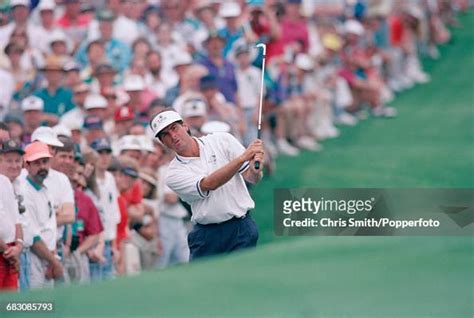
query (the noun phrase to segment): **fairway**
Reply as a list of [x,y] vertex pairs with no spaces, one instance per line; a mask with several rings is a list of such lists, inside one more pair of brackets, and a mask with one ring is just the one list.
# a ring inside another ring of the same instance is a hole
[[[260,228],[260,245],[255,251],[207,260],[162,271],[86,286],[75,286],[20,294],[0,295],[0,301],[55,301],[55,317],[108,317],[167,317],[171,316],[202,317],[472,317],[474,313],[474,237],[328,237],[276,238],[273,233],[273,189],[307,187],[335,188],[368,187],[393,188],[474,188],[474,32],[474,15],[472,11],[461,17],[462,28],[454,30],[452,43],[442,48],[440,61],[425,61],[426,70],[433,76],[431,82],[401,94],[392,105],[398,109],[399,116],[394,119],[367,119],[355,127],[342,128],[340,138],[323,142],[325,150],[320,153],[302,153],[298,158],[280,157],[276,173],[252,189],[257,209],[252,213]],[[28,318],[36,315],[24,314]]]

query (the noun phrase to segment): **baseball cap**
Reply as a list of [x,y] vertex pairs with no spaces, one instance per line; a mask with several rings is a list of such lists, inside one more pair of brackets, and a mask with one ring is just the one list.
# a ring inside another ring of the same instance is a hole
[[145,89],[145,83],[141,75],[132,74],[125,78],[123,83],[123,87],[125,91],[141,91]]
[[209,121],[211,122],[206,122],[201,128],[201,132],[204,134],[209,134],[217,132],[227,132],[227,133],[231,131],[231,128],[227,123],[219,121]]
[[44,158],[51,158],[52,156],[49,150],[48,145],[44,143],[39,141],[35,141],[25,147],[24,161],[29,162]]
[[40,11],[54,10],[56,7],[55,1],[53,0],[41,0],[37,8],[38,8],[39,12]]
[[192,57],[188,52],[184,51],[181,51],[175,56],[174,60],[173,67],[188,65],[192,64],[193,60],[192,61]]
[[24,6],[29,7],[30,4],[28,0],[11,0],[10,3],[10,7],[12,7],[12,8],[16,6]]
[[101,118],[97,116],[93,115],[89,115],[91,116],[88,116],[84,119],[83,128],[88,129],[103,129],[103,123]]
[[359,22],[355,20],[351,19],[352,20],[347,20],[344,24],[344,32],[354,34],[360,36],[364,34],[364,29],[363,25]]
[[150,126],[152,130],[155,137],[157,137],[160,132],[172,123],[183,120],[181,116],[175,111],[171,110],[167,111],[165,111],[158,114],[153,118],[150,124]]
[[60,124],[58,124],[52,128],[54,132],[55,132],[58,137],[63,136],[70,138],[72,137],[72,135],[71,130],[64,125]]
[[64,66],[64,70],[65,72],[76,71],[80,71],[81,69],[80,65],[74,61],[67,61]]
[[207,114],[207,106],[205,102],[201,99],[192,99],[185,101],[182,106],[182,109],[181,114],[182,112],[183,117],[187,117],[204,116]]
[[218,31],[212,30],[214,31],[210,31],[208,36],[204,42],[206,45],[210,40],[215,39],[219,39],[224,42],[225,41],[224,37],[221,36]]
[[5,154],[5,153],[16,152],[23,156],[24,152],[21,145],[21,144],[13,140],[9,140],[7,141],[6,141],[1,144],[0,153]]
[[36,96],[30,96],[25,98],[24,98],[21,103],[21,109],[23,112],[30,111],[43,111],[44,107],[44,101],[40,98]]
[[201,92],[203,90],[218,88],[218,83],[217,78],[213,75],[205,75],[207,76],[203,76],[200,80],[200,88]]
[[98,21],[113,21],[115,18],[115,16],[113,12],[109,10],[101,10],[97,12],[96,16]]
[[[64,32],[60,30],[54,30],[50,35],[49,41],[49,45],[51,45],[56,42],[62,42],[66,43],[68,41]],[[64,65],[63,68],[64,70]]]
[[342,41],[340,37],[335,34],[329,33],[328,33],[324,35],[322,39],[323,46],[328,49],[335,51],[339,51],[342,46]]
[[139,138],[139,136],[131,135],[126,135],[119,139],[119,152],[121,152],[125,150],[135,150],[142,151],[142,143]]
[[219,16],[223,18],[229,18],[236,17],[240,16],[241,12],[241,9],[239,4],[235,2],[225,2],[221,4],[219,11]]
[[310,56],[306,54],[302,53],[301,53],[296,56],[295,63],[296,67],[301,69],[305,71],[310,71],[314,69],[314,63]]
[[136,136],[139,138],[141,145],[141,149],[142,151],[154,153],[156,149],[154,147],[152,139],[147,135],[142,135],[140,136]]
[[97,66],[94,71],[94,76],[96,76],[102,74],[112,73],[116,73],[116,71],[113,67],[113,66],[107,63],[102,63]]
[[114,120],[117,121],[121,121],[132,120],[136,117],[135,116],[133,112],[130,107],[124,106],[122,106],[115,111],[114,116]]
[[[41,126],[43,127],[39,127],[32,133],[31,140],[34,141],[39,141],[47,145],[53,146],[56,147],[62,147],[64,146],[62,142],[58,139],[56,132],[50,127],[49,127]],[[25,150],[26,152],[26,147]]]
[[110,141],[106,138],[98,138],[93,141],[90,146],[91,146],[92,149],[98,152],[103,150],[112,151],[112,149]]
[[98,108],[103,109],[107,108],[107,101],[102,95],[98,94],[89,94],[86,98],[84,104],[84,108],[87,110],[92,109],[96,109]]
[[132,167],[126,166],[122,166],[119,168],[119,172],[120,171],[126,175],[131,176],[129,177],[135,178],[135,179],[139,177],[139,174],[137,170]]

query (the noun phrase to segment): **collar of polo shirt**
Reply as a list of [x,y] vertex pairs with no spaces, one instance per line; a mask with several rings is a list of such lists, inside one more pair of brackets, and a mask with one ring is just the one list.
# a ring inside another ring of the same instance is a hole
[[150,124],[150,125],[155,137],[158,137],[158,134],[164,129],[171,124],[178,121],[183,121],[182,117],[175,111],[169,110],[171,111],[165,111],[158,114],[153,118]]

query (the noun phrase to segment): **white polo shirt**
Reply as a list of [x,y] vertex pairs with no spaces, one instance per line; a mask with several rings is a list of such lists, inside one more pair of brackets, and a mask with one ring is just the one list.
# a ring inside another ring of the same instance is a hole
[[22,227],[23,235],[24,247],[32,247],[33,243],[35,237],[40,237],[40,233],[38,229],[32,224],[31,218],[29,215],[31,212],[26,209],[25,202],[25,187],[27,182],[25,178],[18,177],[14,180],[13,185],[14,191],[18,202],[20,195],[22,199],[22,204],[25,208],[25,211],[20,215],[20,219]]
[[117,228],[117,224],[120,223],[121,218],[118,203],[118,198],[119,194],[114,177],[110,172],[106,171],[104,179],[96,178],[98,186],[100,193],[100,204],[103,209],[102,221],[104,229],[104,236],[107,241],[113,240],[116,238]]
[[248,162],[244,163],[237,174],[232,177],[227,183],[215,190],[205,193],[202,192],[199,185],[201,180],[243,153],[246,149],[231,134],[225,133],[214,133],[196,139],[199,145],[200,157],[185,157],[177,156],[171,161],[166,179],[167,185],[178,194],[181,199],[189,203],[192,209],[192,222],[202,224],[211,224],[224,222],[234,217],[241,217],[245,215],[249,209],[253,209],[255,205],[248,191],[241,173],[245,171],[248,167]]
[[18,206],[12,185],[8,178],[3,175],[0,175],[0,238],[6,243],[11,243],[15,242],[16,228],[16,224],[21,224],[20,219],[20,215],[18,210]]
[[[74,207],[74,192],[71,184],[68,177],[63,173],[53,169],[49,169],[49,172],[47,177],[44,181],[45,186],[47,187],[49,192],[52,196],[54,204],[54,212],[62,205],[66,203],[71,203]],[[63,238],[64,229],[64,225],[57,227],[58,235],[57,237],[58,241]]]
[[30,224],[33,228],[35,232],[39,232],[41,238],[44,242],[48,249],[52,251],[56,249],[57,233],[56,214],[54,210],[54,199],[46,185],[41,186],[35,183],[27,177],[24,186],[24,200]]

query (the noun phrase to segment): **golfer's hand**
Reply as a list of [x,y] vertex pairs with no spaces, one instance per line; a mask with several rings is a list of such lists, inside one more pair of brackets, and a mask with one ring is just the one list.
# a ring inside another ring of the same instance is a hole
[[[255,154],[254,158],[250,161],[250,169],[253,174],[257,175],[261,173],[264,165],[264,153],[263,151]],[[255,162],[259,162],[259,169],[256,169],[255,166]]]
[[248,161],[253,161],[256,154],[261,153],[263,157],[264,152],[263,147],[263,143],[261,140],[257,139],[250,144],[241,156],[241,158],[243,162]]

